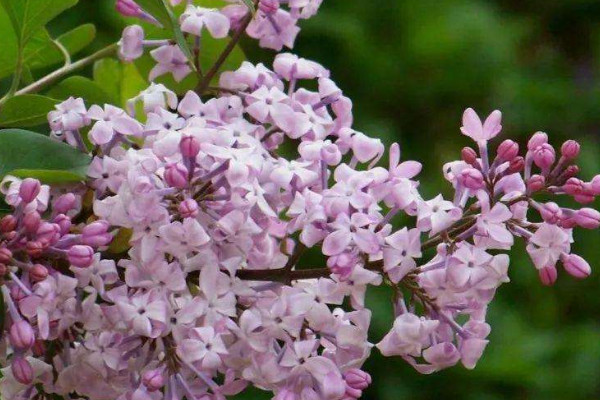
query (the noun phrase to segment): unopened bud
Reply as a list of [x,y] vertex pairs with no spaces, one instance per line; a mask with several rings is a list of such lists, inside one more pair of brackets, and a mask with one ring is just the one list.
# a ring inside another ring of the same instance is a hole
[[183,218],[194,218],[198,215],[199,211],[199,207],[198,204],[195,200],[191,199],[187,199],[183,201],[179,205],[178,209],[180,214]]
[[145,372],[142,377],[142,381],[148,390],[148,391],[153,392],[161,389],[164,385],[164,378],[161,370],[157,369],[153,369]]
[[497,150],[497,155],[500,160],[505,161],[510,161],[517,156],[519,151],[519,147],[517,143],[511,140],[504,140],[499,146]]
[[26,245],[26,251],[28,255],[34,258],[40,257],[42,254],[44,250],[44,245],[39,241],[28,241]]
[[580,145],[577,141],[573,140],[566,140],[561,147],[561,154],[565,159],[570,160],[574,159],[579,155],[580,149]]
[[5,233],[13,231],[16,229],[18,221],[17,220],[13,215],[5,215],[0,221],[0,232]]
[[528,150],[532,151],[543,144],[544,144],[548,142],[548,137],[546,133],[542,132],[536,132],[530,139],[527,146]]
[[467,168],[460,172],[460,180],[463,185],[468,189],[477,190],[481,189],[484,185],[484,179],[482,173],[478,170],[474,168]]
[[568,194],[572,196],[578,195],[583,192],[583,183],[580,179],[576,178],[569,178],[565,184],[563,186],[563,190]]
[[106,246],[111,242],[113,237],[108,231],[110,225],[107,221],[103,220],[99,220],[93,222],[86,226],[82,229],[82,233],[81,240],[83,244],[88,245],[94,247]]
[[530,193],[534,193],[538,191],[543,189],[545,186],[545,177],[541,175],[533,175],[528,179],[527,183],[527,187]]
[[61,196],[54,202],[53,207],[53,211],[58,214],[66,214],[70,211],[74,209],[76,205],[76,196],[72,193],[68,193]]
[[142,13],[142,9],[140,7],[135,1],[131,0],[117,0],[115,7],[116,11],[126,17],[138,17]]
[[30,349],[33,345],[35,341],[35,335],[32,327],[26,320],[22,319],[13,323],[10,329],[10,341],[12,346],[16,349],[25,351]]
[[183,136],[180,142],[180,150],[183,157],[191,158],[195,158],[199,154],[200,150],[200,143],[196,137],[192,136]]
[[279,0],[260,0],[259,4],[258,5],[259,10],[266,14],[272,14],[276,12],[279,8],[280,7]]
[[19,195],[21,199],[24,203],[29,203],[33,201],[38,195],[40,193],[41,185],[39,180],[31,178],[25,178],[21,183],[19,190]]
[[32,211],[34,212],[27,213],[23,218],[23,225],[25,229],[28,233],[35,233],[38,229],[40,226],[41,221],[41,217],[39,213],[36,211]]
[[176,188],[186,188],[188,181],[188,171],[186,167],[180,164],[174,163],[166,165],[164,175],[166,183],[170,186]]
[[540,207],[540,215],[544,221],[550,224],[557,224],[561,220],[562,214],[562,210],[559,205],[553,202],[549,202],[544,204]]
[[30,363],[24,358],[19,356],[20,357],[15,357],[12,361],[11,370],[16,381],[24,385],[30,385],[33,380],[33,369]]
[[58,225],[60,229],[60,233],[63,235],[67,234],[69,232],[72,225],[71,218],[64,214],[59,214],[53,218],[53,222]]
[[7,264],[9,264],[12,259],[12,251],[5,247],[1,247],[3,248],[0,248],[0,263]]
[[595,195],[600,195],[600,175],[596,175],[592,180],[590,183],[591,185],[592,191],[593,191]]
[[475,166],[477,165],[477,153],[472,148],[468,147],[464,147],[461,152],[461,157],[463,161],[470,165]]
[[550,167],[554,163],[555,159],[555,151],[553,147],[548,143],[544,143],[533,150],[533,158],[534,162],[538,167],[542,169],[546,169]]
[[73,266],[81,268],[86,268],[90,266],[93,262],[94,251],[91,247],[84,245],[74,245],[68,250],[67,255],[69,261]]
[[508,172],[512,174],[513,173],[518,173],[522,171],[525,165],[524,158],[520,156],[516,156],[518,157],[513,158],[510,163],[509,165]]
[[38,229],[36,233],[36,237],[39,242],[46,246],[54,244],[60,240],[61,234],[61,229],[59,225],[54,223],[43,222]]
[[44,265],[40,264],[35,264],[30,268],[29,273],[30,279],[34,282],[40,282],[44,280],[48,277],[48,270]]
[[539,270],[539,277],[543,285],[547,286],[551,286],[556,282],[557,278],[557,270],[555,266],[548,266]]
[[367,388],[371,384],[372,380],[371,376],[368,373],[356,368],[354,368],[347,371],[344,375],[347,384],[351,387],[356,389],[363,390]]
[[591,273],[591,268],[589,264],[581,257],[575,254],[564,254],[561,258],[562,263],[567,273],[576,278],[581,279],[587,278]]
[[600,225],[600,212],[594,209],[590,208],[582,208],[576,212],[574,219],[577,224],[582,227],[588,229],[597,229]]

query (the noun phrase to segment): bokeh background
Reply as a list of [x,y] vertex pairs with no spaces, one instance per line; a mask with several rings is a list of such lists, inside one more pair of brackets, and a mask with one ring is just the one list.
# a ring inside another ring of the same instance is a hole
[[[433,197],[442,187],[446,194],[449,188],[440,176],[443,163],[457,158],[461,147],[470,143],[459,132],[461,113],[468,105],[485,114],[498,107],[504,112],[504,134],[525,143],[529,135],[538,130],[546,131],[556,145],[568,138],[576,138],[584,144],[580,163],[585,177],[600,167],[599,143],[600,125],[600,1],[588,0],[325,0],[320,15],[303,23],[296,50],[301,56],[316,60],[331,69],[333,77],[354,102],[355,128],[390,143],[397,140],[402,146],[403,158],[422,161],[425,166],[421,180],[424,194]],[[555,287],[546,289],[538,282],[536,272],[524,254],[523,246],[517,246],[511,264],[511,283],[500,288],[489,312],[489,321],[492,325],[491,343],[476,369],[470,372],[461,366],[429,376],[421,376],[399,359],[384,359],[376,355],[365,365],[375,381],[364,397],[369,400],[465,399],[482,400],[505,399],[600,399],[600,234],[580,231],[574,251],[588,259],[595,271],[587,281],[577,282],[562,272]],[[113,13],[113,0],[81,0],[79,5],[52,22],[51,31],[60,32],[85,22],[94,22],[98,29],[97,48],[118,38],[124,23]],[[378,291],[369,295],[368,302],[374,311],[372,337],[381,338],[391,322],[389,301]],[[243,44],[249,59],[268,62],[272,54],[258,49],[249,41]],[[269,398],[258,392],[253,392],[239,399]]]

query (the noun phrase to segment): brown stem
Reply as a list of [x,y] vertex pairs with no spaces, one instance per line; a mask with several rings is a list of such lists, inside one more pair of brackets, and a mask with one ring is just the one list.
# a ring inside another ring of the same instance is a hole
[[217,60],[206,74],[203,79],[198,85],[196,91],[200,96],[208,88],[211,81],[229,56],[241,38],[244,32],[252,20],[253,16],[251,12],[248,12],[242,20],[240,26],[231,39],[223,51],[219,56]]

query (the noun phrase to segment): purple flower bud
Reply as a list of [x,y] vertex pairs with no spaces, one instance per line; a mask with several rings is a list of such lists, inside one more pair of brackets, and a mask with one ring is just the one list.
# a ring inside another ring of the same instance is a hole
[[142,381],[148,390],[148,391],[152,392],[156,391],[160,389],[164,386],[164,378],[161,369],[154,369],[145,372],[142,377]]
[[576,165],[569,165],[560,176],[562,180],[563,181],[570,178],[577,176],[579,173],[579,167]]
[[186,188],[188,181],[188,171],[186,167],[180,164],[176,163],[166,164],[165,170],[164,177],[167,184],[172,187],[179,188]]
[[500,160],[505,161],[510,161],[518,155],[519,147],[517,143],[511,140],[504,140],[500,145],[497,150],[497,155]]
[[362,390],[366,389],[371,383],[372,381],[371,377],[368,373],[356,368],[354,368],[347,371],[344,376],[346,381],[347,385],[352,388]]
[[600,195],[600,175],[596,175],[592,180],[590,183],[591,183],[591,187],[594,194],[595,195]]
[[103,220],[97,220],[88,225],[84,227],[82,231],[81,242],[86,245],[94,247],[106,246],[111,242],[113,237],[108,231],[110,225],[107,221]]
[[577,141],[573,140],[566,140],[561,147],[561,154],[565,159],[570,160],[575,158],[579,155],[580,149],[580,145]]
[[40,241],[35,240],[37,241],[31,241],[27,242],[26,247],[26,251],[28,255],[34,258],[41,256],[43,252],[45,247],[43,243]]
[[39,213],[36,211],[32,211],[34,212],[27,213],[23,218],[23,226],[28,233],[34,233],[39,229],[41,221],[41,217]]
[[32,202],[38,195],[41,189],[41,185],[39,180],[31,178],[25,178],[21,183],[19,190],[19,195],[23,202],[28,203]]
[[73,266],[81,268],[87,268],[93,263],[93,259],[94,251],[91,247],[84,245],[74,245],[68,250],[67,255],[69,261]]
[[126,17],[138,17],[142,13],[142,9],[140,7],[135,1],[131,0],[117,0],[115,7],[116,11]]
[[68,193],[61,196],[54,202],[53,207],[53,211],[58,214],[65,214],[75,208],[76,204],[76,196],[72,193]]
[[59,225],[54,223],[43,222],[39,227],[36,232],[36,236],[38,241],[45,245],[52,245],[56,243],[60,239],[61,235],[61,229]]
[[1,247],[3,248],[0,248],[0,263],[7,264],[9,264],[12,258],[12,251],[5,247]]
[[544,143],[537,147],[533,151],[533,158],[534,162],[538,167],[542,169],[546,169],[550,167],[554,163],[555,159],[555,150],[549,143]]
[[597,229],[600,225],[600,212],[594,209],[590,208],[582,208],[576,212],[574,219],[577,224],[582,227],[588,229]]
[[509,173],[517,173],[522,171],[525,165],[525,162],[522,156],[517,156],[510,162],[509,167],[508,169]]
[[477,153],[472,148],[468,147],[464,147],[461,152],[461,156],[462,160],[468,164],[473,166],[476,165],[477,161]]
[[266,14],[270,14],[274,13],[279,9],[280,5],[278,0],[260,0],[258,7],[260,11],[261,11]]
[[553,202],[548,202],[540,207],[540,214],[544,221],[551,224],[556,224],[561,220],[562,214],[562,210],[559,205]]
[[551,265],[550,265],[539,270],[539,277],[543,285],[547,286],[551,286],[556,282],[557,278],[557,270],[555,266]]
[[569,178],[565,184],[563,186],[563,190],[568,194],[572,196],[578,195],[583,192],[583,181],[577,178]]
[[35,335],[32,327],[26,320],[22,319],[13,323],[10,329],[10,341],[12,346],[16,349],[24,351],[29,350],[33,345],[35,341]]
[[53,222],[59,226],[61,235],[65,235],[69,232],[72,225],[71,218],[64,214],[59,214],[54,217]]
[[122,34],[122,37],[119,43],[119,55],[122,60],[130,62],[139,58],[144,54],[144,31],[142,27],[138,25],[130,25],[125,28]]
[[536,132],[530,139],[527,146],[528,150],[532,151],[543,144],[544,144],[548,142],[548,137],[546,133],[542,132]]
[[192,158],[196,157],[200,151],[200,143],[196,137],[192,136],[184,136],[181,140],[180,145],[180,149],[183,157]]
[[48,270],[44,265],[39,264],[35,264],[30,268],[29,273],[30,279],[34,282],[40,282],[46,279],[49,275]]
[[478,170],[474,168],[467,168],[462,171],[460,175],[460,179],[463,185],[469,189],[476,190],[481,189],[484,185],[484,179],[482,173]]
[[18,221],[17,220],[13,215],[5,215],[0,221],[0,231],[4,233],[7,233],[15,230],[17,226]]
[[20,357],[15,357],[12,361],[11,370],[15,379],[20,383],[24,385],[30,385],[33,380],[33,369],[30,363],[24,358],[19,356]]
[[529,192],[534,193],[538,191],[543,189],[545,186],[545,177],[541,175],[533,175],[528,179],[527,183],[527,187],[529,191]]
[[587,278],[591,273],[591,268],[589,264],[581,257],[575,254],[563,254],[561,260],[565,269],[567,273],[576,278],[581,279]]
[[198,204],[195,200],[191,199],[187,199],[183,201],[180,204],[178,209],[180,214],[183,218],[194,218],[198,215],[199,209]]

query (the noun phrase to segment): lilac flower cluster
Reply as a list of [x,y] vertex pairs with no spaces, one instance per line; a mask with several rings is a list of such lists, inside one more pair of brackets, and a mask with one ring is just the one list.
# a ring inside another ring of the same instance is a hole
[[[352,129],[352,104],[321,65],[286,52],[276,56],[272,67],[244,62],[239,69],[220,74],[218,87],[178,96],[163,85],[154,84],[131,100],[127,111],[111,105],[86,107],[83,100],[70,98],[48,115],[53,137],[87,152],[86,138],[93,148],[87,183],[70,187],[69,193],[43,185],[35,179],[5,178],[0,189],[14,212],[0,220],[0,286],[7,311],[0,344],[0,392],[3,399],[30,399],[51,394],[92,400],[225,399],[250,385],[272,392],[275,400],[358,400],[372,379],[361,367],[375,346],[384,356],[400,356],[423,374],[460,364],[473,369],[488,343],[487,307],[499,286],[508,281],[509,251],[517,237],[523,240],[544,285],[556,282],[559,264],[574,278],[585,278],[592,272],[588,263],[571,251],[573,228],[598,229],[600,213],[592,208],[571,209],[536,198],[567,196],[584,205],[600,194],[600,174],[589,183],[576,178],[579,143],[569,139],[557,152],[541,131],[531,136],[524,154],[512,140],[501,141],[494,154],[489,142],[501,132],[501,113],[495,110],[483,123],[472,109],[465,110],[461,131],[477,144],[462,150],[461,159],[444,165],[444,175],[454,188],[454,197],[424,199],[419,192],[420,162],[400,160],[400,147],[393,143],[387,152],[382,141]],[[217,11],[189,5],[181,19],[182,30],[197,35],[204,29],[219,38],[246,19],[246,32],[266,46],[278,49],[294,41],[296,19],[312,16],[320,2],[262,0],[254,17],[236,3]],[[367,288],[384,284],[393,291],[394,323],[383,339],[368,336],[372,311],[364,305]],[[152,75],[168,72],[181,78],[192,70],[169,43],[152,51],[159,63]],[[129,60],[140,56],[147,44],[140,27],[126,28],[120,54]],[[119,0],[120,11],[153,21],[133,0]],[[321,265],[306,266],[306,253],[321,256]],[[394,222],[403,213],[413,225],[396,229]],[[379,161],[387,154],[387,166]]]

